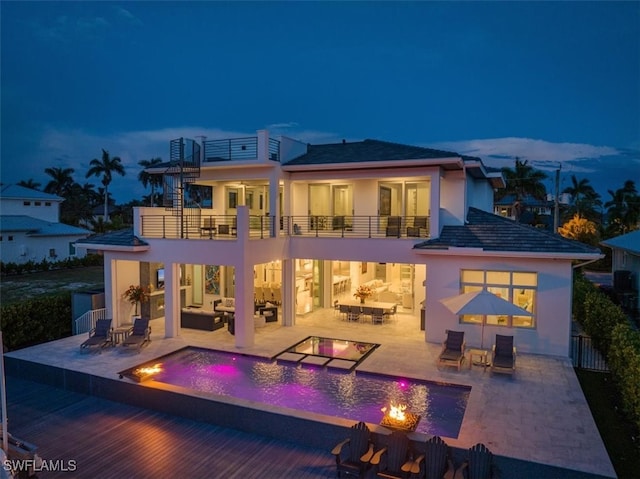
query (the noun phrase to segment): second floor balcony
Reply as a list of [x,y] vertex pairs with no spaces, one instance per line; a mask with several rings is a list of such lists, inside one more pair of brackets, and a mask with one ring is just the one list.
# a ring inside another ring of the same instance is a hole
[[248,215],[248,221],[244,226],[235,215],[208,215],[174,216],[159,209],[156,215],[152,208],[140,215],[140,236],[150,238],[210,240],[234,240],[240,235],[246,234],[249,239],[264,239],[287,236],[320,238],[324,237],[345,238],[385,238],[428,239],[430,235],[430,218],[426,216],[330,216],[323,215],[282,216],[276,228],[276,218],[272,216],[262,216]]

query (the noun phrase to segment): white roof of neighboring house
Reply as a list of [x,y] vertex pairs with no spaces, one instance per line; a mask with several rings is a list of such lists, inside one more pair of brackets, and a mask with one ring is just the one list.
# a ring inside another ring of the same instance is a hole
[[62,223],[50,222],[23,215],[0,215],[0,232],[27,232],[28,236],[66,236],[89,235],[92,231]]
[[55,195],[13,184],[2,184],[0,187],[0,198],[7,199],[43,200],[61,202],[65,200],[62,197]]
[[600,244],[611,248],[620,249],[630,252],[637,255],[640,255],[640,230],[636,230],[629,233],[612,238],[601,242]]

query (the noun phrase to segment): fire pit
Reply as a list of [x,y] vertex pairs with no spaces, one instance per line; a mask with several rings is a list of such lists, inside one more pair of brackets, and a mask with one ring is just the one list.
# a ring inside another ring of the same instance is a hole
[[162,372],[162,363],[158,363],[152,366],[141,367],[134,369],[129,376],[133,379],[138,382],[142,382],[147,380],[156,374]]
[[412,413],[406,410],[407,406],[403,404],[395,404],[392,402],[389,408],[383,407],[381,410],[384,414],[380,425],[393,429],[407,431],[414,431],[418,425],[421,418],[421,416]]

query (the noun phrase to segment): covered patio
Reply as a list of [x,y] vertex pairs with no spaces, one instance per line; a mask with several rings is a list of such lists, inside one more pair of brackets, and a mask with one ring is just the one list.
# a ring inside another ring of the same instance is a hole
[[[419,328],[419,316],[401,315],[394,321],[379,325],[342,321],[332,309],[322,309],[297,318],[295,327],[283,327],[278,323],[270,323],[256,330],[255,346],[237,349],[232,335],[225,329],[209,332],[182,329],[179,337],[164,339],[163,319],[152,320],[152,342],[138,354],[129,354],[120,347],[107,348],[100,354],[80,354],[80,344],[87,335],[76,336],[9,353],[7,357],[9,374],[21,365],[22,360],[118,381],[117,372],[154,359],[188,345],[271,357],[304,338],[312,335],[380,343],[380,348],[358,366],[357,370],[428,380],[467,385],[472,388],[459,436],[445,439],[450,446],[466,449],[482,441],[497,455],[615,478],[615,473],[568,358],[519,354],[516,374],[512,377],[494,374],[465,362],[460,372],[453,368],[436,366],[440,346],[425,342]],[[428,332],[444,338],[444,332]],[[493,338],[485,338],[487,343],[493,343]],[[142,384],[134,387],[155,387]]]

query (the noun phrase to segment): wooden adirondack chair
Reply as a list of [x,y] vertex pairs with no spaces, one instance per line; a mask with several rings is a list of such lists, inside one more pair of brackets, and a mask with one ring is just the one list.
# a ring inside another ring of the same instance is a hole
[[395,431],[388,436],[385,446],[374,454],[371,463],[376,469],[376,476],[389,479],[398,479],[407,478],[410,474],[413,463],[410,457],[409,440],[404,432]]
[[493,455],[487,447],[483,443],[478,443],[469,449],[468,458],[455,473],[455,479],[493,479],[495,476],[492,459]]
[[411,473],[422,479],[451,479],[454,475],[454,469],[449,447],[439,436],[434,436],[424,444],[424,453],[417,457],[412,466]]
[[374,447],[371,438],[371,434],[369,429],[364,422],[360,422],[351,427],[349,438],[345,439],[333,448],[332,453],[335,457],[338,477],[342,477],[342,473],[363,478],[370,465],[370,461],[373,455]]

